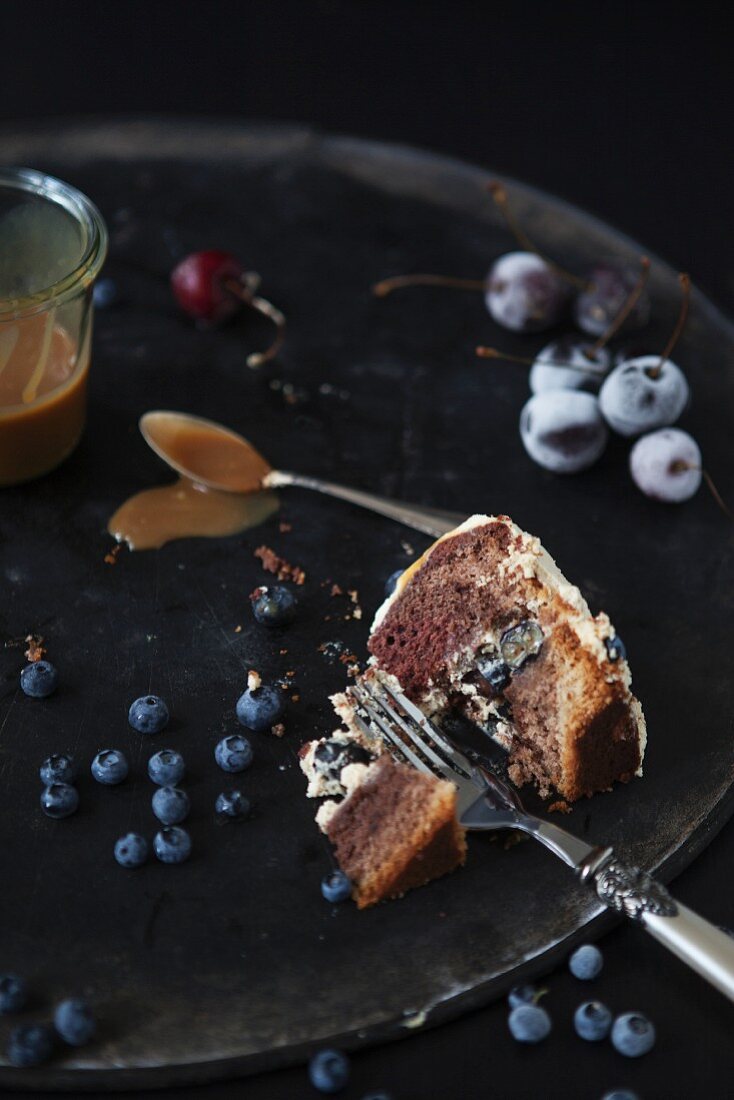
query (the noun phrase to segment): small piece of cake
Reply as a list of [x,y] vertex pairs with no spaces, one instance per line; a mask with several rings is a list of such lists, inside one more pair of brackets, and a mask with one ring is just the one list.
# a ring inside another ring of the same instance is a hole
[[342,769],[340,779],[346,794],[341,802],[328,801],[322,804],[317,815],[317,823],[333,844],[339,866],[352,882],[354,900],[360,909],[385,899],[399,897],[409,889],[420,886],[453,870],[466,860],[466,836],[458,823],[456,813],[456,788],[452,783],[425,775],[410,766],[398,764],[386,753],[370,764],[352,763]]
[[[554,790],[569,802],[640,774],[646,738],[645,723],[640,704],[630,691],[630,672],[622,645],[605,613],[593,617],[579,590],[568,582],[538,539],[522,531],[508,518],[476,515],[435,543],[399,579],[395,590],[377,612],[368,644],[372,657],[366,676],[393,676],[407,696],[428,715],[437,719],[455,709],[488,731],[509,753],[509,776],[517,784],[534,781],[543,796]],[[335,708],[350,728],[352,701],[345,695],[334,697]]]

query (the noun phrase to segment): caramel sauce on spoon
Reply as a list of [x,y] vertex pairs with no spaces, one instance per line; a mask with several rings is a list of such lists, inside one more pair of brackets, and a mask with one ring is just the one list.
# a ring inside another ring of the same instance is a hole
[[156,549],[175,539],[187,537],[221,537],[233,535],[263,522],[279,508],[279,501],[275,493],[263,491],[263,482],[272,466],[242,437],[218,424],[194,416],[164,412],[149,412],[141,418],[140,429],[149,446],[181,476],[175,483],[137,493],[123,504],[109,520],[108,531],[120,542],[126,542],[131,550]]

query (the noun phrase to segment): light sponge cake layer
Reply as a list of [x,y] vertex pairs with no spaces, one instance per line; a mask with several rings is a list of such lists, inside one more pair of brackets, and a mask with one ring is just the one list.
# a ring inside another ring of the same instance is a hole
[[641,707],[630,691],[630,670],[612,625],[604,612],[594,617],[578,589],[567,581],[538,539],[522,531],[508,517],[475,516],[434,544],[400,579],[395,592],[378,611],[369,641],[372,668],[367,675],[392,675],[424,713],[438,717],[454,708],[487,729],[510,752],[509,776],[518,784],[533,780],[544,795],[555,789],[568,801],[611,787],[612,783],[640,774],[645,742],[645,725]]

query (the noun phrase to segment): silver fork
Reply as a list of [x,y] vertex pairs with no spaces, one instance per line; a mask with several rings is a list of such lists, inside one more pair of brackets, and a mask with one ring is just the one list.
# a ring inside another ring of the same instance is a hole
[[469,759],[402,693],[376,681],[361,681],[348,688],[358,705],[355,717],[360,728],[368,736],[380,735],[397,761],[411,764],[421,771],[453,782],[457,788],[457,813],[462,827],[478,831],[512,829],[524,832],[542,843],[576,872],[581,881],[592,887],[603,904],[636,922],[723,993],[734,1001],[734,939],[672,898],[668,890],[646,872],[617,858],[610,847],[594,847],[555,824],[527,813],[517,793],[494,774]]

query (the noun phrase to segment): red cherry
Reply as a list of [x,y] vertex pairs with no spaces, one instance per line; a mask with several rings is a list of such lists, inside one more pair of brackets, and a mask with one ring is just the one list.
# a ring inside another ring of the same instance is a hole
[[181,308],[191,317],[213,323],[222,321],[239,309],[242,304],[242,297],[226,284],[240,283],[245,273],[243,267],[233,254],[218,250],[209,250],[190,254],[175,267],[171,274],[171,284],[173,292]]

